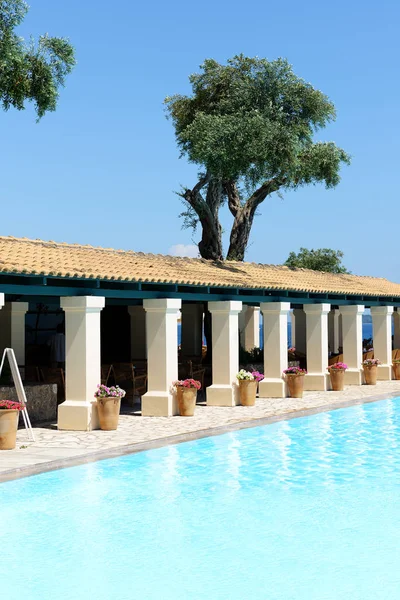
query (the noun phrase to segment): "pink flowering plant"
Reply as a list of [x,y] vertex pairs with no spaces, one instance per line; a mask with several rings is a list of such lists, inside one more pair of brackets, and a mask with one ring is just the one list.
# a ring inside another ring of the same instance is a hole
[[295,347],[292,347],[288,348],[288,353],[292,355],[294,355],[296,353],[296,349]]
[[338,363],[334,363],[334,364],[327,367],[328,370],[347,370],[348,366],[346,363],[340,362],[336,362]]
[[381,362],[379,359],[365,359],[362,364],[366,367],[368,368],[369,367],[376,366],[382,363]]
[[307,374],[307,371],[297,366],[291,366],[293,367],[289,367],[283,371],[283,374],[291,376],[301,376]]
[[190,378],[183,380],[178,380],[174,382],[173,381],[173,386],[176,387],[195,388],[196,390],[200,390],[201,388],[201,382]]
[[16,410],[20,411],[24,409],[24,405],[22,403],[9,400],[0,400],[0,410]]
[[254,379],[258,382],[262,381],[264,379],[264,375],[261,373],[257,371],[252,371],[251,373]]
[[107,397],[122,398],[126,395],[126,391],[120,388],[117,384],[117,386],[106,387],[108,386],[102,384],[98,384],[97,389],[94,395],[95,398],[105,398]]

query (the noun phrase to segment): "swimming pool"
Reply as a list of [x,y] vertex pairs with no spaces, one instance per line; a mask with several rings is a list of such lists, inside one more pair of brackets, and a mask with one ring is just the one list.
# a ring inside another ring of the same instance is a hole
[[1,596],[10,600],[332,600],[394,600],[400,597],[400,458],[400,399],[397,398],[230,433],[0,484]]

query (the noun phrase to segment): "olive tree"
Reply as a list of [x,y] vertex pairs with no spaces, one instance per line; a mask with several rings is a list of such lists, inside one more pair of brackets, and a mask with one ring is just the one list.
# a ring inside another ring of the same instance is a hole
[[229,246],[226,256],[227,260],[244,260],[254,218],[260,205],[273,194],[312,184],[323,183],[330,189],[340,182],[340,166],[350,160],[345,151],[331,142],[314,141],[315,133],[335,119],[335,107],[328,97],[295,74],[290,64],[285,59],[269,60],[238,55],[223,64],[211,59],[205,60],[199,72],[188,77],[193,91],[191,95],[174,95],[165,99],[167,113],[172,120],[180,153],[199,168],[198,177],[194,185],[182,189],[180,193],[185,205],[183,215],[185,227],[201,226],[202,236],[198,245],[201,256],[206,259],[223,260],[222,231],[220,220],[220,209],[226,203],[233,219]]
[[284,264],[291,268],[302,268],[339,274],[342,273],[350,273],[342,263],[342,260],[344,255],[342,251],[325,248],[313,250],[313,249],[300,248],[300,251],[296,254],[295,252],[291,252]]
[[74,50],[67,39],[47,35],[40,36],[36,43],[31,39],[28,44],[14,30],[21,24],[28,10],[28,5],[22,0],[0,0],[0,102],[3,109],[7,110],[11,107],[21,110],[25,108],[26,101],[31,101],[34,105],[39,120],[45,113],[56,109],[60,86],[64,85],[66,77],[70,72],[75,64]]

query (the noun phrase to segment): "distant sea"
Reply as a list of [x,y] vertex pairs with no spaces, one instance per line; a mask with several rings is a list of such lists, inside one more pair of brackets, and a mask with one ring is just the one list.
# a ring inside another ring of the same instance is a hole
[[[372,338],[372,322],[363,322],[363,339]],[[291,331],[291,322],[288,322],[288,347],[292,346]],[[260,348],[264,347],[263,346],[263,327],[260,323]],[[180,346],[181,340],[181,323],[178,323],[178,343]],[[203,339],[203,344],[205,344],[205,339]]]

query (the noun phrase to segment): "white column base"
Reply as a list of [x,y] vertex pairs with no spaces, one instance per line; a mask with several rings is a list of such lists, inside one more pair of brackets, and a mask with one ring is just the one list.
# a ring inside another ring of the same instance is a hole
[[99,425],[97,405],[97,401],[83,401],[67,400],[58,406],[58,429],[61,430],[86,431],[90,431],[95,429],[99,429]]
[[235,406],[240,404],[239,390],[239,386],[236,384],[232,384],[231,386],[219,384],[214,384],[206,388],[206,395],[207,405],[212,406]]
[[378,365],[377,372],[377,380],[384,381],[388,381],[392,380],[392,365],[384,364],[380,364],[382,365]]
[[345,371],[344,380],[345,385],[362,385],[364,380],[363,371],[359,369],[351,368],[349,368]]
[[309,391],[327,391],[331,389],[329,373],[326,374],[322,373],[310,373],[304,376],[304,390]]
[[266,378],[259,383],[259,398],[283,398],[287,397],[287,389],[286,382],[280,378]]
[[142,396],[141,405],[141,410],[142,416],[168,417],[178,415],[178,410],[176,394],[171,394],[164,392],[149,391]]

